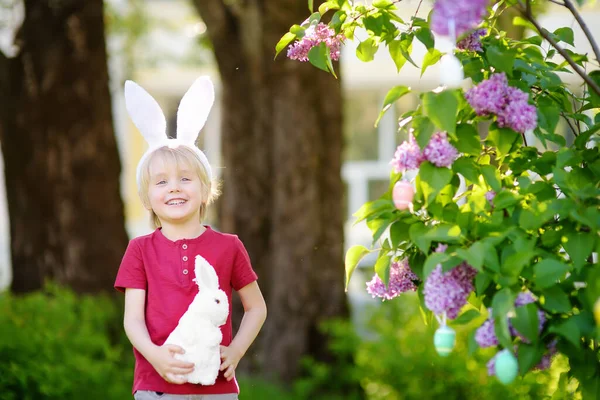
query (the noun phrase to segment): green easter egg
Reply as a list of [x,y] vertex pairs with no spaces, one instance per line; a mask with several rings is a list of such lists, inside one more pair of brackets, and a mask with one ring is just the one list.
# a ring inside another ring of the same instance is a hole
[[518,373],[518,364],[517,360],[513,354],[509,350],[504,349],[497,354],[494,367],[496,376],[503,384],[508,385],[514,381]]
[[436,350],[440,356],[445,357],[449,355],[452,351],[455,345],[455,341],[456,335],[455,331],[451,328],[447,326],[442,326],[437,329],[434,335],[434,345]]

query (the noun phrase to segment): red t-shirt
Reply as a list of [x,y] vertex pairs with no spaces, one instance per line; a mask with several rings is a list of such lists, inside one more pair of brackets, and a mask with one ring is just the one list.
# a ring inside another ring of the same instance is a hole
[[[198,291],[198,287],[195,282],[194,264],[195,256],[200,254],[214,267],[219,278],[219,285],[229,298],[230,311],[225,325],[221,326],[223,338],[221,344],[228,346],[232,340],[231,303],[232,288],[237,291],[256,280],[257,276],[251,266],[249,257],[238,236],[216,232],[207,226],[206,231],[197,238],[172,241],[166,238],[159,229],[148,235],[131,240],[123,258],[114,285],[117,290],[124,292],[125,288],[146,289],[145,320],[150,337],[154,344],[161,346],[178,323],[180,318],[187,310]],[[222,394],[239,393],[239,388],[235,379],[228,382],[221,371],[214,385],[208,386],[187,383],[182,385],[171,384],[165,381],[145,358],[134,348],[136,362],[134,376],[133,393],[138,390],[148,390],[173,394]]]

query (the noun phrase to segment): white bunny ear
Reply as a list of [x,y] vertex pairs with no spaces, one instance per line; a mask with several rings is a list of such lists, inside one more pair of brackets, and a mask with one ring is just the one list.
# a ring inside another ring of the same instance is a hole
[[195,259],[195,268],[196,282],[200,290],[205,289],[219,289],[218,277],[212,265],[205,259],[201,256],[197,255]]
[[177,119],[177,139],[184,143],[194,144],[208,117],[210,111],[214,102],[214,88],[210,78],[206,76],[202,76],[195,81],[185,94],[182,99],[178,108]]
[[126,107],[129,114],[134,123],[147,142],[151,146],[167,139],[166,132],[166,120],[162,110],[154,98],[149,94],[140,86],[131,80],[126,81],[124,90]]

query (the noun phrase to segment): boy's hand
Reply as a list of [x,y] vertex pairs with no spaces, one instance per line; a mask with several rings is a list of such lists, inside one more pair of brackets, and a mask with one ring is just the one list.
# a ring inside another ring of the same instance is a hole
[[194,364],[187,362],[175,359],[174,355],[175,353],[184,354],[185,352],[183,348],[175,345],[168,344],[161,346],[157,346],[148,360],[163,379],[170,383],[177,384],[183,384],[187,382],[184,375],[191,373],[194,369]]
[[229,346],[220,346],[220,350],[221,358],[222,362],[220,367],[220,371],[225,371],[224,376],[229,382],[233,378],[235,374],[235,370],[240,360],[242,355],[238,350],[233,347]]

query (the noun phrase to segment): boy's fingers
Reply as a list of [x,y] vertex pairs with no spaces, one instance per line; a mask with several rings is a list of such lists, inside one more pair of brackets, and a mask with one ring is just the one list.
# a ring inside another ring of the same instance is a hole
[[225,361],[221,364],[220,369],[220,371],[223,371],[224,370],[230,366],[230,362],[229,361]]
[[195,364],[190,362],[183,361],[177,360],[177,361],[172,363],[171,366],[178,368],[189,369],[190,367],[192,370],[195,366]]
[[175,345],[168,344],[170,345],[166,345],[166,346],[169,351],[173,353],[184,354],[185,352],[185,351],[182,347]]
[[172,368],[172,373],[174,374],[181,375],[185,375],[190,373],[193,372],[194,368]]
[[233,378],[235,369],[234,368],[231,364],[224,375],[229,382],[232,378]]
[[171,373],[167,373],[166,376],[168,381],[174,384],[181,384],[186,383],[186,381],[184,377],[180,375],[176,375]]

